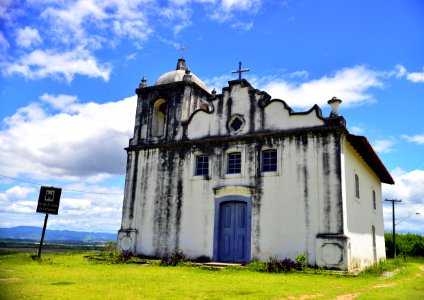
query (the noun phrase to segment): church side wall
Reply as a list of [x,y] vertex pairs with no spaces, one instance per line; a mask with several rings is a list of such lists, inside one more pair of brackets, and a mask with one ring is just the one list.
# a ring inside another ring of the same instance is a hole
[[[368,166],[349,143],[345,140],[343,144],[344,168],[344,184],[346,192],[345,196],[347,216],[347,234],[350,239],[350,246],[349,263],[350,269],[360,269],[385,259],[384,227],[382,207],[382,202],[381,182],[372,170]],[[374,257],[372,226],[375,228],[375,234],[376,252]],[[355,174],[359,181],[359,198],[356,194],[356,189]],[[373,208],[373,190],[375,193],[376,205],[376,209]]]

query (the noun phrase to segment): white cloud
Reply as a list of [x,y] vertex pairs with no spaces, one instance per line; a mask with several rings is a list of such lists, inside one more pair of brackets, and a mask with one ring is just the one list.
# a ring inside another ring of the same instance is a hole
[[[415,170],[408,172],[406,172],[399,168],[397,168],[390,173],[394,176],[395,185],[383,185],[383,199],[399,199],[403,201],[396,205],[396,221],[401,223],[396,227],[399,231],[408,232],[423,232],[424,202],[424,170]],[[386,230],[390,230],[392,226],[392,206],[387,204],[384,207],[384,211]],[[419,216],[415,215],[415,212],[420,212]],[[404,220],[400,222],[403,218]]]
[[230,26],[234,29],[241,30],[241,31],[246,32],[250,30],[253,26],[254,25],[253,22],[237,22],[235,23],[234,23]]
[[57,95],[51,95],[46,93],[41,96],[40,95],[40,100],[49,104],[54,108],[55,108],[66,111],[71,111],[73,110],[73,106],[71,105],[78,101],[76,96],[64,95],[63,94]]
[[364,129],[361,128],[357,126],[353,126],[349,128],[349,132],[350,131],[354,134],[359,135],[363,134],[365,132]]
[[233,11],[237,10],[244,11],[248,11],[257,10],[261,5],[262,0],[222,0],[221,5],[222,9],[225,11]]
[[399,64],[395,66],[396,71],[395,72],[395,76],[398,78],[400,78],[404,76],[407,72],[406,68],[402,65],[399,65]]
[[79,48],[72,51],[64,52],[61,53],[50,50],[36,50],[27,55],[20,58],[18,62],[10,64],[6,67],[4,73],[8,75],[16,73],[31,79],[35,79],[49,77],[64,77],[68,82],[72,81],[75,75],[84,75],[90,77],[99,77],[108,82],[110,76],[111,68],[109,64],[100,65],[97,61],[95,57],[91,55],[88,51]]
[[[218,1],[211,11],[209,15],[211,19],[220,22],[225,22],[230,21],[234,19],[235,14],[239,14],[243,13],[252,15],[258,12],[262,4],[262,0],[223,0],[219,3]],[[250,22],[246,22],[247,24]]]
[[42,42],[42,40],[37,29],[31,28],[27,26],[26,27],[22,29],[18,29],[17,33],[16,44],[21,47],[28,48],[38,45]]
[[394,75],[398,78],[400,78],[406,76],[406,79],[414,83],[424,83],[424,66],[422,72],[408,72],[406,68],[402,65],[399,64],[395,66],[396,71],[390,73],[390,75]]
[[46,114],[45,109],[40,103],[33,103],[19,110],[12,116],[4,120],[5,127],[0,133],[0,161],[2,161],[2,171],[11,176],[30,174],[32,178],[46,178],[61,177],[69,180],[99,178],[99,174],[123,174],[125,170],[125,155],[123,148],[127,146],[128,140],[132,135],[134,123],[134,114],[136,102],[135,96],[118,101],[103,104],[91,103],[80,104],[74,96],[60,95],[56,96],[45,94],[41,97],[45,103],[51,104],[55,108],[64,108],[66,102],[67,108],[56,114]]
[[8,42],[1,31],[0,32],[0,52],[3,52],[7,50],[10,46]]
[[408,74],[407,75],[407,79],[415,83],[424,83],[424,67],[422,72],[412,72]]
[[403,138],[409,141],[409,142],[413,142],[419,144],[424,144],[424,134],[417,134],[419,135],[410,136],[406,135],[402,135],[402,139]]
[[342,106],[353,106],[376,101],[368,90],[375,88],[379,88],[383,87],[383,83],[380,78],[383,74],[369,69],[362,65],[349,68],[345,68],[337,71],[333,74],[329,76],[323,76],[321,78],[299,83],[290,82],[284,79],[280,79],[272,78],[271,82],[268,78],[262,78],[258,83],[261,89],[266,91],[274,98],[279,98],[286,101],[290,106],[304,108],[310,108],[315,104],[322,105],[326,105],[328,100],[335,96],[340,97],[343,101]]
[[395,138],[391,138],[387,139],[381,140],[376,140],[373,144],[373,148],[376,152],[381,153],[388,153],[393,151],[393,147],[397,142]]

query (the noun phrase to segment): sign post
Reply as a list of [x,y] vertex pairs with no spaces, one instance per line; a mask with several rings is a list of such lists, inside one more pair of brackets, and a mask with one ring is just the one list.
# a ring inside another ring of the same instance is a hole
[[62,189],[60,188],[41,186],[40,191],[37,208],[36,213],[46,213],[45,217],[43,229],[39,247],[38,254],[38,258],[42,257],[41,256],[42,247],[44,240],[45,233],[49,214],[57,215],[58,214],[60,198]]

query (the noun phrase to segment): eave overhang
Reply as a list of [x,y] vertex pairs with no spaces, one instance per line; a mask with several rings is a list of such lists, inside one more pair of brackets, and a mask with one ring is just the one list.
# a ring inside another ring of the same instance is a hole
[[347,134],[346,138],[347,140],[362,158],[375,173],[382,183],[393,184],[395,183],[393,179],[388,171],[377,155],[372,147],[364,136],[359,136],[351,134]]

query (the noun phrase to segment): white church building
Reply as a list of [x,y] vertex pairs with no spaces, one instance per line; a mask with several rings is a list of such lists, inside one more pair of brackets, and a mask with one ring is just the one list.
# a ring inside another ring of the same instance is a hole
[[179,59],[175,70],[164,74],[150,87],[144,78],[136,90],[138,97],[133,138],[129,142],[121,228],[118,234],[118,249],[139,255],[159,257],[179,249],[193,259],[201,257],[220,262],[247,263],[256,259],[267,261],[270,256],[294,259],[297,254],[306,253],[310,264],[344,270],[360,269],[385,259],[385,253],[381,183],[394,184],[393,179],[364,136],[351,135],[346,127],[346,121],[338,112],[339,98],[329,100],[333,112],[325,118],[317,105],[304,112],[295,112],[282,100],[273,98],[264,91],[257,90],[245,79],[229,81],[220,94],[208,91],[204,83],[187,68],[184,59]]

